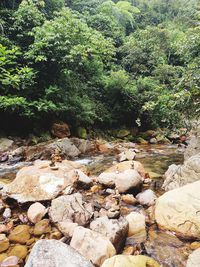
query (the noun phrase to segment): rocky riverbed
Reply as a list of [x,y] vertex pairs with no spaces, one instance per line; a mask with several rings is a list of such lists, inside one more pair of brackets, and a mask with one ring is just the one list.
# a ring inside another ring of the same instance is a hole
[[[137,145],[131,142],[117,141],[109,143],[101,140],[89,141],[76,138],[64,138],[32,146],[17,144],[4,140],[0,168],[1,197],[0,202],[0,267],[17,266],[36,267],[40,266],[51,267],[57,266],[80,267],[90,266],[115,267],[155,267],[159,266],[174,267],[191,267],[200,266],[200,241],[200,220],[199,214],[200,206],[199,195],[200,183],[197,178],[199,174],[199,151],[195,147],[195,152],[191,152],[194,142],[189,146],[190,154],[184,163],[183,148],[170,144],[143,144]],[[179,186],[175,180],[180,181],[179,173],[167,170],[172,163],[184,170],[181,172],[182,182],[184,178],[183,172],[190,168],[190,179]],[[165,193],[164,189],[169,190],[165,185],[169,185],[172,177],[176,185],[175,189]],[[163,186],[163,174],[166,179]],[[191,160],[191,156],[196,158]]]

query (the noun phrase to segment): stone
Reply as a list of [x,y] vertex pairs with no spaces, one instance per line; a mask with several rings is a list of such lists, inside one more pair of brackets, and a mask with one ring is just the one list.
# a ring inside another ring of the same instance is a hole
[[150,189],[146,190],[140,193],[136,196],[137,201],[142,205],[151,206],[155,204],[155,201],[157,198],[154,192]]
[[126,221],[127,219],[129,227],[128,230],[128,235],[127,244],[132,245],[136,243],[141,243],[145,241],[147,236],[146,231],[145,217],[144,215],[137,212],[131,212],[130,214],[126,216]]
[[5,234],[0,234],[0,253],[6,251],[9,247],[9,239],[7,238]]
[[157,144],[158,142],[156,138],[151,138],[149,141],[150,144]]
[[135,205],[137,203],[137,199],[131,194],[125,194],[127,195],[122,195],[121,198],[121,200],[125,203],[129,205]]
[[33,166],[25,167],[18,172],[16,177],[14,181],[7,185],[5,185],[2,191],[8,196],[15,199],[20,203],[41,201],[54,199],[57,195],[61,193],[63,189],[64,189],[68,186],[73,184],[74,180],[68,174],[71,170],[81,168],[81,165],[66,160],[61,163],[57,163],[58,170],[52,170],[49,165],[51,161],[39,161],[41,160],[35,162]]
[[34,235],[39,236],[43,235],[44,234],[49,233],[51,232],[51,228],[50,223],[48,219],[44,219],[35,224],[34,231],[33,230]]
[[67,221],[59,222],[58,225],[59,230],[64,234],[64,236],[68,237],[72,237],[75,229],[78,225],[77,223],[74,223],[69,220],[70,221]]
[[116,135],[117,138],[124,138],[131,134],[130,130],[126,129],[122,129],[118,131]]
[[169,167],[164,176],[165,181],[164,181],[163,185],[163,189],[165,189],[165,191],[171,190],[185,185],[200,180],[200,153],[199,153],[195,155],[186,160],[183,165],[176,165],[174,164],[170,166]]
[[36,223],[40,221],[45,215],[47,212],[47,211],[46,207],[41,204],[42,203],[37,202],[33,204],[29,207],[27,214],[29,221],[30,221],[35,224]]
[[37,241],[33,248],[25,265],[25,267],[36,267],[40,266],[45,267],[53,267],[57,266],[62,267],[66,266],[69,267],[94,267],[94,266],[71,247],[67,245],[60,241],[54,240],[40,240],[38,241]]
[[9,233],[8,239],[12,242],[23,244],[25,244],[30,238],[30,227],[26,225],[19,225],[17,226],[16,226],[10,234]]
[[13,146],[14,142],[14,141],[7,138],[0,138],[0,153],[2,153],[9,150]]
[[98,232],[106,237],[110,238],[109,239],[116,249],[116,251],[120,251],[125,242],[126,237],[128,232],[128,221],[124,218],[122,217],[117,220],[118,219],[108,219],[108,217],[100,217],[90,223],[90,229],[94,231]]
[[130,149],[128,150],[126,150],[118,155],[118,159],[120,163],[121,162],[128,160],[128,161],[133,160],[135,159],[136,155],[135,151]]
[[154,260],[146,256],[140,255],[136,256],[126,255],[118,255],[108,259],[107,259],[101,267],[162,267]]
[[195,182],[179,188],[167,192],[160,197],[156,200],[155,213],[155,218],[157,223],[161,229],[166,229],[174,232],[182,237],[187,238],[195,238],[200,239],[200,218],[199,214],[200,206],[200,200],[199,196],[200,186],[200,181]]
[[87,130],[86,129],[82,127],[78,127],[77,131],[78,137],[83,139],[87,139]]
[[1,254],[0,255],[0,263],[8,257],[7,253],[3,253]]
[[142,178],[138,172],[136,170],[132,169],[129,169],[122,172],[116,173],[118,172],[105,172],[99,175],[98,180],[98,182],[107,186],[111,186],[115,185],[116,189],[120,192],[118,193],[124,193],[128,191],[133,189],[137,189],[141,187],[142,185]]
[[73,137],[75,138],[70,138],[70,140],[78,149],[82,154],[88,153],[94,151],[95,151],[95,146],[93,142],[89,140],[77,138]]
[[116,251],[114,247],[108,238],[102,235],[97,232],[90,230],[80,226],[79,226],[75,228],[70,244],[71,248],[72,247],[76,250],[84,257],[90,261],[96,266],[101,266],[105,260],[115,255]]
[[200,153],[200,125],[193,130],[193,135],[186,150],[184,154],[184,159],[187,160],[192,156],[193,156]]
[[4,219],[8,219],[11,218],[11,209],[10,208],[6,208],[4,212],[3,211],[3,215],[2,215]]
[[84,185],[90,186],[92,183],[92,179],[89,177],[84,173],[80,170],[76,169],[71,171],[70,171],[68,175],[75,181],[76,181]]
[[19,265],[18,266],[19,258],[15,256],[11,256],[9,257],[2,261],[4,262],[1,263],[1,267],[18,267]]
[[76,194],[68,195],[64,195],[57,198],[53,200],[51,206],[49,210],[49,215],[51,219],[54,223],[57,223],[70,220],[75,223],[82,226],[87,225],[90,221],[93,215],[94,210],[91,204],[84,201],[81,194],[79,193],[74,193]]
[[190,254],[188,259],[186,267],[199,267],[200,265],[200,248],[197,249]]
[[142,137],[138,137],[140,138],[137,138],[137,142],[142,145],[148,145],[148,141],[144,140]]
[[53,124],[51,130],[51,134],[55,137],[61,138],[68,137],[71,135],[69,127],[67,123],[63,122],[56,122],[54,123]]
[[9,251],[8,256],[15,256],[20,259],[25,259],[28,253],[28,250],[26,246],[17,244],[18,245],[16,245]]

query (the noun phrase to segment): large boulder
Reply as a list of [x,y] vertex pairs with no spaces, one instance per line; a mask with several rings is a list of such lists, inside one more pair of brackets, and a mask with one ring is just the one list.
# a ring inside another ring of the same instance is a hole
[[122,255],[118,255],[108,259],[107,259],[101,267],[160,267],[160,265],[154,260],[153,259],[146,256],[140,255],[136,256]]
[[199,215],[200,207],[199,193],[200,189],[200,181],[197,182],[189,184],[177,189],[172,190],[167,192],[157,199],[155,209],[155,217],[156,221],[160,228],[166,229],[174,232],[178,235],[185,238],[195,238],[200,239],[200,213]]
[[83,227],[80,226],[75,228],[71,241],[70,246],[71,246],[87,259],[91,261],[95,266],[101,266],[105,260],[115,255],[116,251],[114,247],[108,238],[104,236],[97,232],[87,229]]
[[74,178],[67,174],[71,171],[71,170],[81,168],[81,165],[68,161],[64,161],[61,163],[57,163],[58,170],[52,170],[50,166],[49,167],[50,161],[36,161],[33,166],[25,167],[18,172],[16,177],[14,181],[9,184],[4,186],[3,191],[8,196],[15,199],[20,203],[41,201],[54,199],[60,192],[68,186],[74,184]]
[[14,142],[14,141],[7,138],[0,138],[0,153],[4,152],[8,150],[13,146]]
[[199,267],[200,265],[200,248],[197,249],[191,253],[188,259],[186,267]]
[[71,136],[70,135],[70,130],[68,124],[64,122],[54,122],[52,126],[51,131],[52,135],[55,137],[62,138]]
[[185,161],[186,160],[190,158],[190,157],[199,153],[200,153],[200,124],[194,132],[194,135],[193,135],[187,148],[184,154]]
[[79,193],[74,193],[76,194],[68,195],[64,195],[57,198],[53,200],[51,206],[49,210],[49,215],[51,219],[54,223],[60,223],[65,221],[69,221],[69,220],[82,226],[87,225],[90,221],[93,215],[93,208],[91,204],[84,201],[81,194]]
[[39,240],[34,246],[30,254],[27,262],[24,267],[36,267],[40,266],[45,267],[53,267],[57,266],[62,267],[68,266],[66,267],[94,267],[91,263],[81,256],[79,253],[69,246],[59,241],[55,240]]
[[166,191],[171,190],[196,181],[200,180],[200,153],[199,153],[195,155],[186,160],[183,165],[176,165],[174,164],[169,167],[164,176],[165,180],[163,186],[163,187]]
[[91,230],[98,232],[103,235],[107,237],[108,237],[111,242],[115,247],[118,252],[122,247],[125,241],[126,237],[128,233],[128,221],[124,218],[122,217],[117,220],[118,219],[108,219],[108,217],[104,216],[106,217],[101,217],[91,222],[90,227]]

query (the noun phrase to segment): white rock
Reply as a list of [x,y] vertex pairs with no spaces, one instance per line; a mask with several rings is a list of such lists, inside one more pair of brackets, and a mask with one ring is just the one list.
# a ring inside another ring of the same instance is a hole
[[149,189],[147,190],[146,190],[140,193],[136,196],[136,198],[141,205],[144,205],[151,206],[155,204],[155,201],[157,198],[154,192],[150,189]]
[[47,211],[46,207],[41,204],[42,203],[37,202],[33,204],[29,207],[27,214],[28,218],[31,222],[35,224],[36,223],[40,221],[45,215],[47,212]]
[[200,265],[200,248],[197,249],[191,253],[188,259],[186,267],[199,267]]
[[8,219],[11,218],[11,209],[10,208],[6,208],[3,213],[3,217],[4,219]]

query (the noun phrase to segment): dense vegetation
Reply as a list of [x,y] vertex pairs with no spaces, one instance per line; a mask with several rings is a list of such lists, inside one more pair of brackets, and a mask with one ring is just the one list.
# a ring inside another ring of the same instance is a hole
[[89,126],[105,128],[126,126],[130,127],[139,126],[143,128],[158,127],[169,127],[180,124],[183,118],[198,116],[200,109],[200,20],[198,0],[132,0],[128,1],[92,0],[1,0],[0,5],[0,112],[1,125],[9,124],[15,127],[32,127],[39,125],[48,126],[54,119],[60,119],[68,122],[73,126]]

